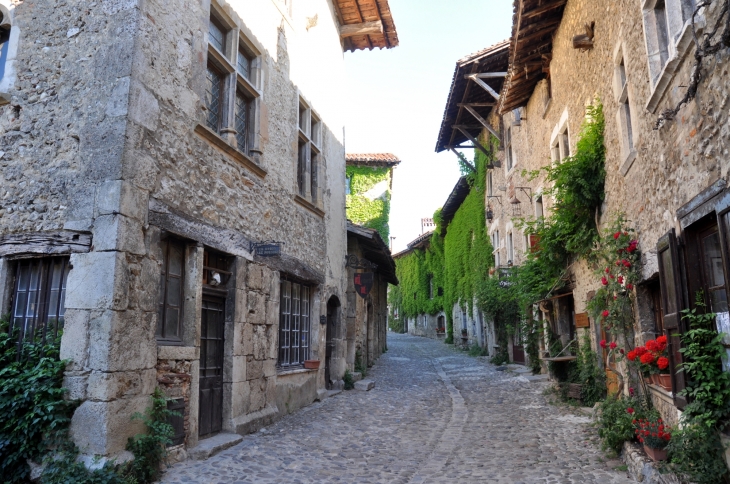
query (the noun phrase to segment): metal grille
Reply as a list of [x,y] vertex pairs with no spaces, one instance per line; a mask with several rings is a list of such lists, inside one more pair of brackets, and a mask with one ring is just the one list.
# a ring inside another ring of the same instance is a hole
[[251,101],[242,93],[239,90],[236,94],[235,128],[238,131],[236,136],[238,149],[244,153],[248,153],[248,136],[250,108]]
[[279,346],[279,367],[287,367],[302,364],[309,357],[310,336],[310,288],[290,281],[282,281],[281,289],[280,323]]
[[206,97],[205,101],[207,110],[207,117],[206,121],[209,128],[218,133],[220,124],[221,104],[222,76],[214,68],[209,65],[207,69],[206,78]]
[[47,258],[23,260],[18,263],[16,270],[15,287],[13,296],[12,324],[11,331],[18,331],[18,340],[19,344],[33,341],[45,343],[47,339],[56,338],[59,330],[63,325],[65,310],[64,304],[66,291],[66,283],[69,270],[68,257]]
[[222,25],[215,19],[212,16],[209,21],[209,41],[211,45],[212,45],[222,53],[225,53],[224,47],[226,34],[224,33],[224,29]]

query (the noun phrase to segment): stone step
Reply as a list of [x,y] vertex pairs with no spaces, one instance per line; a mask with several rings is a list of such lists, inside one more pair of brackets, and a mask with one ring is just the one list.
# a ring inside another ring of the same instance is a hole
[[201,440],[197,446],[188,450],[189,457],[194,460],[204,460],[243,441],[243,436],[233,433],[219,433],[218,435]]
[[524,376],[528,381],[533,382],[545,381],[549,381],[549,375],[547,374],[540,374],[538,375],[524,375]]
[[375,384],[375,381],[366,379],[367,380],[361,380],[357,382],[356,382],[354,386],[355,390],[364,391],[368,391],[374,388]]
[[361,372],[353,372],[352,374],[353,378],[353,382],[357,382],[361,380],[362,380],[363,377]]

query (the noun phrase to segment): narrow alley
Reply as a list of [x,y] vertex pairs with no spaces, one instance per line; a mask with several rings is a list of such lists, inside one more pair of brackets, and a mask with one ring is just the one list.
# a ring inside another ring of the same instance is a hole
[[371,391],[347,391],[303,409],[254,434],[244,437],[243,442],[205,461],[189,460],[171,467],[161,480],[167,483],[405,483],[615,483],[634,482],[615,469],[621,461],[606,461],[586,417],[579,416],[573,409],[546,404],[544,393],[547,383],[500,371],[485,358],[472,358],[448,345],[425,338],[388,333],[388,350],[367,375],[377,383]]

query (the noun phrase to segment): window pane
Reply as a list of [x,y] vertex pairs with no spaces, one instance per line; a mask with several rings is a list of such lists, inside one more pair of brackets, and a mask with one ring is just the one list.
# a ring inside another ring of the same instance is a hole
[[207,118],[206,120],[208,127],[217,133],[219,130],[220,122],[221,98],[222,76],[210,66],[208,66],[206,76],[206,97],[205,102],[207,110]]
[[169,277],[168,279],[167,302],[168,307],[181,307],[181,278]]
[[298,156],[299,160],[298,165],[298,186],[300,196],[305,196],[305,185],[306,169],[307,147],[307,143],[300,141],[299,144],[299,149]]
[[676,295],[676,289],[674,277],[674,270],[670,250],[664,250],[660,256],[663,269],[665,276],[663,283],[665,284],[666,304],[666,314],[673,314],[677,312],[675,293]]
[[166,307],[166,316],[164,330],[164,338],[174,338],[178,337],[179,310],[176,308]]
[[222,53],[225,53],[224,44],[225,46],[225,38],[224,27],[215,19],[211,15],[209,22],[209,41],[211,45],[212,45]]
[[249,125],[250,107],[251,101],[239,91],[236,94],[235,128],[237,132],[236,136],[238,149],[244,153],[248,153],[248,133]]
[[703,247],[705,267],[708,287],[724,286],[724,275],[719,236],[719,232],[715,232],[703,238]]
[[184,254],[183,253],[183,248],[180,244],[171,243],[169,250],[169,258],[168,271],[170,275],[178,276],[182,276]]
[[250,74],[251,60],[249,56],[243,51],[239,49],[237,57],[237,69],[240,74],[245,78],[249,79]]

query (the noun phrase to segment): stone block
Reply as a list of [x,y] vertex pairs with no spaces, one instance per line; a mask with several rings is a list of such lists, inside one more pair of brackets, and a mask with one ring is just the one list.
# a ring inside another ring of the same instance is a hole
[[249,412],[253,412],[257,411],[261,409],[265,406],[266,400],[266,388],[267,386],[265,378],[261,378],[249,382],[250,386],[250,403]]
[[253,335],[255,326],[250,323],[245,323],[243,326],[243,334],[242,339],[243,351],[243,355],[253,355],[254,352],[253,347]]
[[247,285],[247,272],[248,262],[245,258],[241,257],[236,257],[235,262],[234,277],[235,275],[235,288],[241,290],[245,290]]
[[244,351],[243,339],[244,329],[245,324],[241,323],[234,323],[226,326],[231,328],[231,337],[233,341],[232,350],[232,354],[235,356],[240,356],[245,354]]
[[156,385],[156,369],[150,369],[146,370],[122,372],[112,372],[114,373],[95,371],[88,376],[88,398],[97,401],[109,401],[139,395],[148,395],[152,393]]
[[361,380],[356,382],[354,386],[355,390],[362,391],[369,391],[374,388],[375,384],[376,383],[372,380],[366,379],[365,380]]
[[64,328],[62,336],[60,351],[60,358],[63,360],[69,360],[72,362],[67,367],[67,371],[72,370],[81,370],[87,365],[88,353],[89,331],[89,324],[90,312],[85,310],[67,309],[64,316]]
[[100,183],[97,189],[97,215],[105,215],[120,214],[144,223],[148,209],[148,195],[146,191],[138,188],[127,181],[119,180],[110,180]]
[[203,440],[196,446],[188,450],[189,457],[194,460],[204,460],[214,455],[239,443],[243,440],[242,436],[235,433],[220,433],[212,437]]
[[151,131],[155,131],[159,122],[160,113],[159,104],[154,95],[150,92],[140,83],[134,82],[132,86],[130,98],[131,98],[129,109],[129,119],[134,122],[145,127]]
[[92,252],[83,254],[72,254],[70,260],[73,268],[68,275],[65,305],[67,309],[112,309],[121,310],[127,307],[128,276],[127,265],[124,254],[117,252]]
[[267,326],[259,325],[255,325],[253,328],[253,357],[257,360],[265,360],[268,356],[269,340],[268,335]]
[[118,79],[111,91],[107,102],[106,115],[110,117],[123,116],[127,114],[128,109],[130,77],[126,76]]
[[122,215],[103,215],[96,218],[94,222],[93,233],[94,249],[97,251],[119,251],[126,252],[137,255],[144,255],[146,252],[141,222]]
[[239,382],[248,380],[247,369],[247,357],[243,356],[233,356],[224,360],[224,365],[223,382]]
[[247,321],[254,324],[261,325],[266,324],[266,302],[264,296],[260,293],[249,291],[248,294],[248,299],[247,303],[248,311]]
[[251,262],[248,266],[247,283],[246,285],[249,290],[260,291],[264,289],[263,285],[264,283],[262,270],[263,266]]
[[280,277],[278,272],[272,272],[270,281],[268,294],[270,298],[280,302]]
[[161,275],[161,268],[157,261],[147,258],[143,258],[140,263],[140,271],[137,282],[137,290],[136,294],[138,306],[142,311],[151,312],[155,312],[158,310],[159,298],[159,292],[155,289],[159,286]]
[[274,273],[271,269],[266,266],[259,266],[261,270],[261,291],[269,296],[272,290],[272,283],[274,280]]
[[256,360],[249,356],[246,362],[246,380],[254,380],[262,378],[264,376],[263,365],[263,361]]
[[268,359],[264,361],[263,366],[264,376],[268,378],[274,377],[277,373],[276,365],[277,361],[273,359]]
[[193,360],[199,358],[199,347],[177,346],[158,346],[157,351],[157,356],[158,360]]
[[14,277],[14,273],[12,270],[12,264],[5,258],[0,257],[0,314],[6,314],[10,312],[13,286],[12,282]]
[[82,403],[75,411],[71,421],[70,432],[74,441],[85,454],[108,455],[125,450],[127,439],[134,435],[145,431],[145,425],[139,420],[131,420],[131,416],[136,412],[144,413],[145,409],[151,404],[150,395],[128,398],[107,402],[97,402],[88,400]]
[[235,289],[235,298],[234,305],[235,303],[234,320],[237,323],[245,323],[248,319],[248,314],[249,310],[248,303],[248,294],[246,290],[240,289]]
[[84,375],[80,376],[73,376],[65,375],[63,381],[63,387],[68,390],[66,397],[71,400],[85,400],[87,397],[86,387],[87,389],[87,376]]
[[280,302],[278,298],[277,299],[269,298],[266,302],[266,321],[265,321],[267,325],[273,325],[279,323],[279,316]]
[[266,406],[272,406],[276,404],[277,397],[276,380],[276,376],[270,378],[266,378]]
[[232,420],[242,415],[249,413],[250,391],[250,385],[248,381],[241,381],[239,382],[233,382],[228,385],[230,397],[226,399],[226,393],[224,387],[224,405],[230,405],[230,413]]
[[121,312],[108,310],[89,320],[89,368],[101,371],[124,371],[154,368],[157,361],[157,344],[155,338],[155,325],[156,315],[152,313],[144,313],[137,311],[127,311]]
[[269,326],[268,329],[269,338],[268,336],[269,351],[268,358],[276,360],[278,359],[278,326]]

